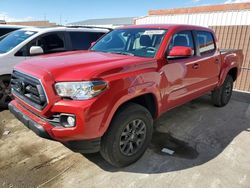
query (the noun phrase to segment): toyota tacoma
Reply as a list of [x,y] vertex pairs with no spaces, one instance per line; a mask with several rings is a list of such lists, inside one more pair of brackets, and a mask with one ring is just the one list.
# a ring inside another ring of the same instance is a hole
[[9,105],[10,111],[25,125],[41,137],[60,142],[75,152],[88,153],[100,152],[104,159],[116,167],[126,166],[138,160],[146,150],[151,140],[154,120],[167,111],[210,92],[213,104],[219,107],[225,106],[229,101],[232,93],[233,83],[240,73],[240,69],[243,59],[242,50],[220,50],[214,33],[211,29],[197,26],[185,25],[134,25],[115,29],[100,39],[87,51],[67,52],[43,56],[28,60],[16,66],[13,73],[11,82],[12,92],[14,99]]

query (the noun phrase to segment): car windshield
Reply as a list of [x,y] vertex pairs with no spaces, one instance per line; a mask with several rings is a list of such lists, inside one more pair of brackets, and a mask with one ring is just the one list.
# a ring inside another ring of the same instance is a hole
[[2,38],[0,38],[0,53],[6,53],[13,49],[14,48],[28,38],[35,34],[37,32],[30,31],[19,30],[15,31]]
[[158,29],[151,29],[134,28],[130,29],[120,29],[114,30],[106,35],[97,42],[90,50],[93,51],[103,52],[110,53],[114,53],[118,54],[136,56],[143,57],[147,57],[151,58],[154,57],[167,31],[168,30]]
[[4,39],[8,34],[4,35],[0,37],[0,41]]

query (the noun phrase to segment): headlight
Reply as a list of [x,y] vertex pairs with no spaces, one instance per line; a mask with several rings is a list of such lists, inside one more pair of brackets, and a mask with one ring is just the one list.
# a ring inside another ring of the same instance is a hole
[[82,82],[60,82],[55,84],[55,89],[58,95],[62,97],[70,98],[76,100],[83,100],[92,98],[98,95],[102,92],[107,88],[107,83],[103,81],[84,81]]

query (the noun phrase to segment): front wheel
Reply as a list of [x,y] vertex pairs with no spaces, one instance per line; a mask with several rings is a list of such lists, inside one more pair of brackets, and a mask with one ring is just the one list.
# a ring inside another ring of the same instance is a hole
[[1,76],[0,79],[0,108],[7,108],[10,101],[11,101],[11,97],[10,80],[10,76]]
[[102,139],[101,146],[101,154],[104,159],[114,166],[119,167],[123,167],[133,163],[139,159],[144,153],[148,146],[150,142],[152,137],[153,127],[153,121],[152,117],[150,113],[147,109],[140,105],[131,103],[122,108],[114,117],[109,128],[105,134]]
[[230,100],[232,94],[233,88],[233,80],[232,76],[228,75],[225,80],[223,84],[218,88],[216,90],[212,91],[212,101],[214,105],[218,107],[222,107],[226,105],[227,105]]

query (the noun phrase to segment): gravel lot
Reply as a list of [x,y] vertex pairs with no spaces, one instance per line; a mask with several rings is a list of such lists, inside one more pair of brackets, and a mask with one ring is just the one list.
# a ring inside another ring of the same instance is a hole
[[[37,136],[26,128],[19,122],[7,111],[0,111],[0,187],[95,187],[169,187],[213,187],[211,188],[222,187],[232,188],[239,187],[250,187],[250,94],[246,94],[234,93],[233,99],[225,108],[217,108],[211,105],[209,96],[204,96],[185,105],[177,108],[163,115],[155,124],[156,130],[150,147],[141,159],[136,163],[128,167],[120,169],[113,168],[102,159],[99,154],[83,155],[72,152],[59,143],[42,139]],[[171,156],[160,151],[165,147],[174,150],[175,154]]]

